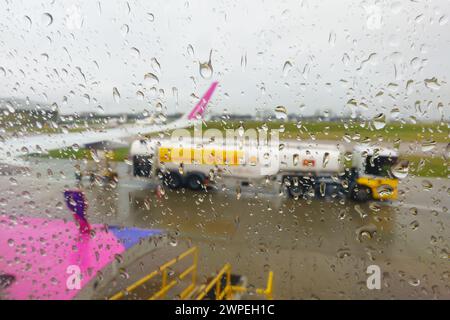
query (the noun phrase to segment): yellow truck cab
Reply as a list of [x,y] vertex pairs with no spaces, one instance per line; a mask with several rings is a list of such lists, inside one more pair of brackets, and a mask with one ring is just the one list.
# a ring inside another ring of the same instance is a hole
[[398,196],[398,180],[393,174],[391,168],[398,163],[398,152],[392,149],[377,147],[373,147],[366,145],[360,145],[354,147],[352,159],[352,171],[354,177],[349,187],[350,193],[352,198],[357,201],[378,200],[396,200]]

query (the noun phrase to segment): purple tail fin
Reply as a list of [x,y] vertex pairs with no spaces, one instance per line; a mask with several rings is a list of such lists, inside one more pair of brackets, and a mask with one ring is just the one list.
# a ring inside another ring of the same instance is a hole
[[74,217],[77,221],[79,225],[79,229],[81,233],[88,233],[91,229],[88,221],[86,217],[87,205],[87,201],[84,194],[81,190],[76,189],[72,190],[68,190],[64,191],[64,196],[66,204],[70,211],[74,212]]

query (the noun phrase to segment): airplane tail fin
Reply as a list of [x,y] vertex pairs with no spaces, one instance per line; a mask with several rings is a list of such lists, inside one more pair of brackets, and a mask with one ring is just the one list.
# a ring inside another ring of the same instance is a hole
[[64,190],[64,197],[66,204],[69,209],[73,213],[74,217],[78,224],[80,233],[85,234],[90,232],[91,228],[89,223],[86,217],[87,203],[86,197],[82,191],[77,189],[71,190]]
[[213,82],[209,88],[205,93],[200,100],[187,116],[188,120],[194,120],[203,118],[203,115],[206,110],[207,105],[213,94],[215,90],[218,83],[216,80],[215,82]]

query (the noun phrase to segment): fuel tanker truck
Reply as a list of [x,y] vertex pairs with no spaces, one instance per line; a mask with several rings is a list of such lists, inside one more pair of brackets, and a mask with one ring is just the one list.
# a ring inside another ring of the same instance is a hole
[[[174,141],[170,139],[145,139],[132,142],[129,156],[133,166],[133,176],[144,178],[160,178],[167,187],[174,189],[183,187],[195,190],[201,190],[214,182],[217,175],[224,177],[233,177],[246,183],[271,178],[280,182],[290,196],[295,198],[334,193],[349,197],[357,201],[380,200],[396,200],[398,195],[398,179],[393,173],[392,166],[398,166],[398,153],[394,150],[366,145],[356,145],[350,153],[335,145],[299,143],[295,141],[287,141],[270,148],[262,148],[256,143],[246,143],[239,146],[227,146],[221,143],[212,142],[197,143]],[[351,165],[343,166],[351,160]]]

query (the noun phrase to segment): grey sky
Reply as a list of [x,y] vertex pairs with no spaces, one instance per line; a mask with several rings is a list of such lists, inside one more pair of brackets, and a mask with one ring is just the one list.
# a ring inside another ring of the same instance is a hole
[[[213,99],[212,107],[217,114],[226,108],[229,112],[252,113],[261,108],[272,110],[279,105],[285,106],[289,113],[310,114],[327,109],[336,114],[349,114],[353,109],[369,116],[382,112],[389,116],[392,109],[398,108],[400,112],[392,112],[401,118],[436,119],[449,118],[450,94],[448,79],[450,72],[450,4],[449,0],[409,1],[363,1],[335,0],[313,1],[102,1],[51,1],[26,0],[20,1],[3,1],[0,5],[2,35],[0,41],[0,97],[28,97],[38,101],[56,102],[63,113],[78,111],[99,111],[98,104],[107,113],[154,110],[157,101],[161,101],[169,112],[189,110],[196,101],[190,94],[202,95],[213,79],[220,81],[220,87]],[[211,49],[213,72],[211,79],[204,79],[199,73],[199,63],[207,60]],[[159,84],[143,78],[149,72],[158,76]],[[113,98],[114,86],[120,93],[120,101]],[[156,58],[161,69],[153,67],[152,58]],[[140,100],[137,91],[145,93],[144,101]],[[351,99],[356,100],[357,108],[347,103]],[[282,71],[287,60],[293,66]],[[193,56],[188,53],[190,44],[194,50]],[[178,107],[173,88],[177,88]]]

